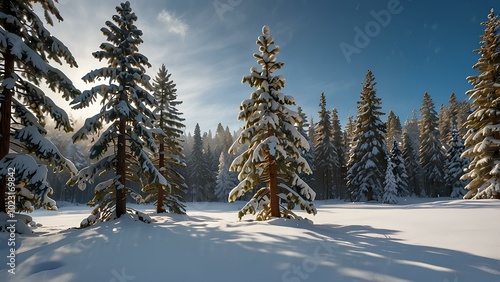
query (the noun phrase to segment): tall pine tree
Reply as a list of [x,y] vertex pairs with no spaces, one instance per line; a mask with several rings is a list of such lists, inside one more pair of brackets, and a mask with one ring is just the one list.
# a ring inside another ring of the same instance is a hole
[[444,180],[446,184],[446,193],[455,198],[462,198],[466,193],[465,186],[469,183],[466,181],[461,179],[462,176],[469,163],[469,159],[461,158],[461,154],[463,153],[464,149],[463,141],[459,135],[457,128],[454,125],[452,132],[451,140],[449,148],[446,155],[445,164],[445,176]]
[[[291,217],[295,216],[291,211],[296,204],[309,213],[315,214],[316,210],[312,202],[315,197],[315,192],[297,175],[303,172],[311,173],[310,168],[306,160],[301,156],[300,151],[309,149],[309,143],[297,130],[295,126],[300,120],[298,113],[286,107],[296,105],[293,97],[285,95],[280,91],[285,85],[286,81],[284,76],[272,74],[283,67],[284,63],[276,60],[276,56],[280,51],[279,47],[274,45],[274,37],[270,34],[269,26],[263,26],[262,35],[258,37],[257,43],[260,53],[253,54],[261,68],[251,67],[250,75],[244,76],[242,82],[256,88],[249,98],[242,102],[238,119],[246,121],[243,130],[230,149],[230,153],[235,154],[241,145],[248,145],[247,149],[232,162],[231,170],[239,172],[240,183],[230,193],[229,200],[234,201],[264,182],[267,186],[259,189],[252,198],[239,212],[239,218],[248,213],[255,214],[258,210],[257,219],[264,220],[274,217],[286,216]],[[279,202],[286,202],[286,206],[281,206]]]
[[346,185],[345,181],[346,173],[346,163],[344,147],[343,136],[342,128],[341,127],[337,109],[333,108],[331,113],[332,115],[332,144],[336,152],[337,161],[334,162],[333,173],[333,184],[335,188],[335,196],[339,198],[345,198],[346,194]]
[[329,199],[333,198],[334,188],[334,168],[339,166],[337,153],[332,142],[332,132],[333,132],[330,113],[326,108],[326,98],[323,92],[320,97],[320,103],[319,120],[316,125],[315,140],[315,176],[318,194],[318,199]]
[[184,126],[184,119],[180,117],[181,114],[177,108],[182,102],[177,99],[177,91],[169,73],[163,63],[153,81],[155,99],[158,105],[155,107],[154,112],[157,118],[154,122],[155,127],[160,129],[165,133],[156,135],[157,142],[159,146],[159,154],[155,161],[155,163],[167,181],[168,186],[158,184],[148,185],[141,189],[156,201],[157,214],[168,211],[174,213],[185,213],[185,209],[183,196],[185,192],[186,186],[185,179],[180,173],[181,168],[186,167],[185,158],[183,154],[183,142],[181,138]]
[[377,97],[375,87],[376,83],[372,72],[368,70],[358,104],[358,112],[354,143],[354,147],[349,158],[347,177],[348,193],[352,201],[363,201],[380,200],[382,196],[385,177],[385,171],[387,164],[387,149],[384,136],[385,134],[385,124],[381,121],[380,116],[384,114],[380,111],[381,107],[381,99]]
[[[81,94],[63,72],[51,65],[55,63],[60,64],[64,62],[71,67],[77,67],[76,61],[66,46],[46,29],[43,21],[35,12],[34,3],[39,4],[48,25],[53,25],[53,16],[59,21],[63,20],[52,0],[29,1],[3,0],[0,4],[0,80],[1,84],[0,105],[0,212],[6,212],[8,200],[16,202],[15,209],[20,212],[25,211],[31,212],[34,208],[43,207],[47,209],[56,209],[55,201],[49,197],[53,191],[47,180],[47,166],[36,163],[38,159],[42,159],[52,166],[54,171],[59,172],[65,169],[73,174],[77,173],[75,166],[61,154],[55,145],[45,138],[46,134],[45,123],[47,117],[55,121],[56,128],[69,132],[73,130],[68,116],[40,87],[45,84],[52,92],[61,93],[63,98],[67,100]],[[13,179],[19,185],[14,191],[7,186],[6,177]]]
[[[415,150],[413,145],[414,143],[411,136],[408,132],[408,126],[403,129],[402,152],[402,156],[404,161],[406,172],[408,176],[408,192],[413,195],[417,196],[421,196],[422,192],[420,181],[421,177],[421,173],[419,160],[418,155],[418,151]],[[408,124],[408,121],[404,123]]]
[[[137,28],[134,23],[137,18],[128,1],[116,7],[117,14],[112,17],[113,21],[105,21],[106,27],[100,28],[107,41],[100,45],[100,50],[91,54],[100,61],[105,60],[108,65],[90,72],[82,78],[89,83],[94,83],[102,79],[110,83],[95,86],[91,89],[84,92],[72,101],[73,109],[80,109],[88,106],[95,101],[97,95],[103,96],[101,111],[92,117],[86,119],[85,123],[73,136],[73,142],[88,139],[89,134],[100,132],[100,136],[91,148],[89,157],[96,162],[80,171],[78,175],[72,178],[68,183],[73,184],[78,183],[79,188],[84,189],[87,181],[92,182],[97,175],[106,171],[114,171],[114,177],[97,185],[95,189],[96,195],[89,205],[97,205],[88,218],[82,222],[82,226],[92,225],[96,222],[118,218],[127,213],[126,202],[126,195],[132,191],[127,180],[140,182],[140,178],[147,178],[146,184],[158,184],[168,188],[169,184],[150,159],[148,152],[158,153],[158,148],[155,142],[155,134],[165,135],[161,129],[155,129],[154,121],[156,117],[151,108],[157,105],[153,95],[148,92],[155,90],[149,81],[150,77],[145,74],[145,67],[150,67],[148,60],[145,56],[138,52],[138,47],[142,42],[142,31]],[[108,127],[102,130],[104,126]]]
[[203,140],[201,136],[201,132],[199,124],[196,124],[193,137],[194,141],[191,153],[188,159],[188,169],[189,177],[188,175],[189,191],[191,201],[200,201],[204,200],[203,191],[205,182],[203,172],[204,174],[204,155]]
[[479,75],[467,77],[474,88],[466,93],[472,101],[473,112],[469,115],[465,125],[468,130],[465,136],[465,151],[462,156],[472,160],[462,179],[472,181],[465,187],[468,191],[464,198],[469,199],[478,199],[493,198],[500,199],[500,97],[500,37],[499,33],[500,21],[493,8],[488,16],[488,21],[481,23],[486,27],[481,42],[480,48],[476,51],[481,57],[473,67],[479,71]]
[[444,188],[444,154],[442,150],[442,145],[439,139],[438,122],[437,114],[434,107],[434,103],[427,91],[424,95],[421,109],[420,134],[419,162],[422,170],[423,186],[426,196],[432,197],[443,196],[446,194]]
[[402,152],[399,148],[398,142],[394,139],[392,149],[390,155],[390,160],[392,164],[393,170],[393,176],[396,184],[397,190],[397,195],[403,197],[410,195],[408,188],[408,176],[405,165]]
[[385,135],[386,143],[387,145],[388,143],[388,151],[391,151],[393,148],[393,141],[395,141],[399,144],[401,142],[402,128],[401,123],[399,117],[395,115],[395,114],[392,110],[388,115],[386,123],[386,129],[387,131]]

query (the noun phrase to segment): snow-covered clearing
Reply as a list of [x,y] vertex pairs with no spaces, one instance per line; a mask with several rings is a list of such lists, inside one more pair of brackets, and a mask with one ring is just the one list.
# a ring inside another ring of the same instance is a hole
[[[237,220],[237,211],[245,203],[188,203],[188,215],[151,215],[157,222],[146,224],[125,218],[81,230],[71,229],[90,213],[87,206],[63,206],[56,212],[36,210],[32,218],[44,226],[35,229],[35,236],[17,236],[16,241],[16,275],[8,273],[6,267],[7,233],[0,233],[0,281],[42,281],[47,282],[82,281],[218,281],[433,281],[500,281],[500,225],[497,220],[500,213],[500,200],[467,201],[442,199],[399,199],[401,205],[384,205],[376,203],[346,203],[338,201],[317,201],[318,216],[308,216],[313,222],[276,219],[265,222],[254,222],[248,215],[241,222]],[[133,206],[137,209],[152,213],[153,206]]]

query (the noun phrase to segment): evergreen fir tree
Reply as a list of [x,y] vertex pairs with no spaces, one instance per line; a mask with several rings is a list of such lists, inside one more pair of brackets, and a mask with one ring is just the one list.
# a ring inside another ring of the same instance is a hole
[[463,175],[463,180],[471,180],[466,187],[468,191],[464,198],[469,199],[480,199],[491,198],[500,199],[500,151],[499,147],[500,141],[500,39],[499,31],[500,27],[500,21],[492,8],[487,20],[481,24],[486,27],[482,37],[480,49],[474,51],[481,55],[474,67],[480,74],[467,78],[474,88],[466,93],[472,101],[473,112],[469,115],[465,125],[468,130],[465,136],[465,150],[462,157],[473,159]]
[[[308,163],[300,154],[300,150],[309,150],[309,142],[299,133],[294,125],[300,121],[300,117],[297,112],[290,110],[287,106],[296,105],[293,97],[284,95],[280,90],[285,86],[286,80],[282,75],[272,75],[275,71],[281,69],[284,63],[276,60],[276,56],[279,52],[279,47],[274,45],[274,39],[268,26],[263,26],[262,35],[258,37],[257,43],[260,53],[253,54],[262,70],[253,67],[250,69],[251,74],[243,77],[242,82],[257,88],[248,99],[242,102],[238,119],[247,121],[241,133],[230,149],[230,153],[235,154],[240,146],[248,145],[247,149],[232,162],[231,170],[239,172],[240,183],[230,193],[229,200],[234,201],[256,187],[261,183],[267,183],[267,186],[259,189],[252,198],[239,212],[240,220],[245,214],[258,212],[257,219],[262,220],[281,216],[296,217],[291,211],[296,204],[309,213],[317,214],[313,202],[316,193],[297,175],[303,172],[311,173]],[[286,206],[280,207],[280,201],[286,202]]]
[[443,147],[444,151],[448,150],[448,143],[451,137],[451,131],[453,123],[452,122],[453,117],[450,116],[452,108],[448,107],[444,106],[446,105],[441,105],[438,115],[437,121],[438,127],[439,137],[438,135],[439,140]]
[[203,141],[201,135],[201,131],[199,125],[200,124],[196,124],[193,137],[194,141],[191,153],[188,159],[188,168],[189,178],[188,176],[189,184],[189,192],[191,197],[191,201],[203,201],[202,191],[204,188],[204,165],[205,163],[203,159],[204,155],[203,145]]
[[391,151],[393,148],[393,143],[394,139],[399,145],[401,141],[402,128],[401,123],[399,117],[395,115],[395,114],[392,110],[388,115],[386,123],[386,131],[387,131],[385,135],[386,144],[388,144],[388,151]]
[[220,202],[228,201],[229,192],[238,184],[232,176],[229,170],[230,164],[228,160],[228,155],[226,151],[222,151],[219,158],[219,169],[216,181],[215,192],[215,199]]
[[[308,142],[310,147],[309,150],[301,150],[301,154],[304,159],[310,164],[311,171],[313,172],[315,171],[314,162],[314,147],[310,139],[309,140],[309,135],[306,129],[310,128],[307,118],[306,114],[302,110],[300,106],[296,109],[298,109],[298,114],[301,118],[301,121],[298,122],[296,126],[298,131]],[[310,186],[315,186],[315,182],[314,173],[308,174],[303,172],[298,176]]]
[[454,198],[462,198],[466,193],[465,187],[469,182],[460,179],[464,173],[464,169],[466,169],[469,163],[468,159],[465,159],[460,157],[464,150],[463,142],[459,135],[457,128],[454,126],[451,139],[450,146],[446,154],[445,167],[445,176],[444,180],[446,184],[446,193],[449,193],[450,196]]
[[434,107],[434,102],[428,93],[425,93],[421,109],[420,136],[421,141],[419,151],[419,161],[422,171],[423,185],[426,195],[432,197],[443,196],[446,194],[444,188],[444,155],[442,149],[442,145],[439,139],[439,132],[437,128],[438,124],[437,114]]
[[398,141],[394,140],[390,156],[391,164],[393,168],[393,177],[394,177],[397,189],[397,195],[403,197],[410,195],[408,188],[408,176],[405,165],[402,152],[399,148]]
[[201,201],[215,201],[215,193],[216,179],[218,172],[218,161],[216,161],[212,152],[210,144],[206,148],[203,153],[202,166],[202,171],[201,175],[204,177],[202,179],[203,181],[201,193]]
[[[403,130],[402,139],[402,156],[404,161],[405,167],[408,177],[407,181],[408,185],[408,192],[416,196],[421,196],[421,172],[420,168],[418,155],[418,151],[415,150],[413,145],[414,143],[411,136],[413,136],[409,132],[409,127],[405,126]],[[408,120],[405,124],[409,124]]]
[[420,122],[417,116],[417,113],[415,109],[413,112],[412,118],[406,120],[404,125],[404,129],[405,129],[409,137],[412,141],[412,145],[413,149],[417,154],[418,157],[418,153],[420,146],[421,141],[420,138]]
[[319,120],[316,126],[315,139],[315,176],[318,193],[318,199],[329,199],[333,198],[334,188],[334,169],[340,166],[337,152],[332,142],[332,126],[330,112],[326,108],[326,98],[323,92],[320,97],[320,103]]
[[[72,162],[64,157],[54,144],[46,138],[45,122],[47,117],[55,121],[56,128],[69,132],[73,130],[67,114],[40,88],[44,85],[53,92],[61,93],[63,98],[67,100],[81,94],[63,72],[51,65],[55,63],[63,65],[63,61],[71,67],[77,67],[76,61],[66,46],[46,29],[43,21],[35,12],[34,2],[38,3],[48,25],[53,25],[53,16],[59,21],[63,20],[52,0],[29,1],[3,0],[0,4],[0,50],[1,54],[0,65],[0,137],[0,213],[7,211],[8,200],[16,202],[15,210],[19,212],[32,212],[34,208],[43,207],[50,210],[57,209],[55,202],[50,196],[53,190],[47,180],[47,165],[38,164],[36,160],[42,160],[49,164],[55,172],[66,170],[73,174],[78,173]],[[7,178],[13,178],[18,187],[14,190],[7,186]]]
[[[85,123],[73,136],[73,142],[88,139],[89,134],[100,132],[100,136],[91,148],[89,158],[98,161],[81,170],[78,175],[72,178],[69,183],[73,185],[77,183],[81,189],[85,189],[87,182],[92,182],[98,174],[108,171],[114,171],[114,177],[97,185],[95,189],[95,197],[89,204],[96,207],[88,218],[82,222],[82,226],[92,225],[96,222],[118,218],[127,213],[126,202],[126,197],[130,192],[133,198],[137,197],[137,193],[133,192],[127,180],[134,182],[139,181],[143,178],[147,180],[146,184],[158,184],[168,188],[169,184],[150,159],[149,152],[158,153],[158,148],[155,142],[155,135],[160,134],[165,136],[161,129],[155,129],[154,120],[156,116],[150,109],[157,105],[154,96],[148,92],[155,90],[149,81],[150,77],[145,74],[145,67],[150,67],[148,60],[145,56],[138,52],[138,46],[143,42],[141,38],[142,32],[135,25],[137,18],[128,1],[116,7],[117,14],[112,17],[113,21],[105,21],[106,27],[100,28],[108,42],[102,43],[100,49],[92,54],[98,61],[106,60],[108,65],[90,72],[82,78],[89,83],[94,83],[103,79],[110,83],[95,86],[91,89],[84,92],[72,101],[73,109],[85,108],[95,101],[97,95],[103,96],[101,111],[92,117],[86,119]],[[145,221],[149,221],[143,215],[139,217]],[[135,214],[139,212],[128,209]],[[107,128],[101,131],[105,125]]]
[[347,123],[344,132],[344,158],[345,160],[349,160],[350,156],[355,144],[354,139],[355,139],[356,131],[356,122],[353,116],[349,115]]
[[336,164],[333,169],[333,182],[336,192],[336,197],[341,198],[346,198],[346,185],[345,181],[346,173],[346,162],[344,149],[343,134],[338,115],[338,112],[336,108],[333,108],[332,112],[332,145],[336,151],[337,161],[333,163]]
[[180,117],[181,114],[176,107],[183,102],[177,100],[177,91],[169,73],[164,64],[162,64],[153,82],[155,100],[158,104],[154,111],[157,118],[154,123],[155,127],[161,129],[165,135],[161,134],[156,136],[159,147],[159,155],[155,163],[167,182],[168,186],[158,185],[146,185],[142,190],[149,195],[145,202],[149,202],[148,197],[154,199],[156,207],[157,213],[167,212],[185,214],[185,209],[183,196],[187,186],[184,178],[180,173],[181,168],[186,167],[185,158],[183,154],[183,143],[181,137],[183,133],[184,124],[182,123],[184,119]]
[[398,202],[396,197],[398,193],[398,188],[397,181],[393,173],[395,167],[390,158],[387,162],[387,165],[383,191],[382,200],[383,203],[392,204],[397,204],[397,201]]
[[358,104],[358,113],[356,131],[356,135],[354,140],[355,144],[349,159],[347,177],[348,193],[352,201],[368,201],[381,199],[383,191],[383,185],[385,177],[385,169],[387,165],[387,149],[384,137],[385,131],[385,124],[381,121],[380,116],[384,114],[380,111],[381,107],[381,99],[376,96],[374,76],[370,70],[368,70]]
[[465,135],[467,131],[467,127],[465,125],[466,122],[468,117],[472,112],[471,108],[471,104],[467,101],[463,101],[459,103],[458,107],[457,122],[457,126],[459,133],[459,135],[463,138]]

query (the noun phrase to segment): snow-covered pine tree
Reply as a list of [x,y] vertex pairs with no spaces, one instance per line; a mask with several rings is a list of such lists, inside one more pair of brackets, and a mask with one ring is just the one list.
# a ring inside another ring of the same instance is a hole
[[[47,117],[55,121],[56,128],[69,132],[73,130],[68,115],[39,87],[44,83],[51,91],[61,93],[63,98],[67,100],[81,94],[63,72],[51,65],[55,63],[62,65],[63,61],[71,67],[77,67],[76,61],[66,46],[46,29],[43,21],[35,12],[34,2],[40,5],[48,25],[53,25],[53,16],[59,21],[63,20],[52,0],[27,1],[11,0],[2,0],[0,4],[0,80],[1,84],[0,105],[0,212],[6,212],[8,199],[16,202],[16,212],[32,212],[34,208],[43,207],[47,209],[57,209],[55,202],[49,196],[54,192],[47,181],[47,166],[36,163],[39,158],[49,163],[55,171],[67,170],[73,174],[78,173],[72,162],[65,158],[54,145],[46,137],[45,121]],[[8,190],[6,178],[13,178],[16,185],[15,191]]]
[[423,187],[427,197],[432,197],[443,196],[446,194],[444,188],[444,154],[442,150],[442,145],[439,139],[438,122],[437,114],[434,107],[434,103],[430,95],[426,92],[424,95],[421,111],[422,120],[420,122],[420,136],[419,161],[422,171]]
[[462,179],[472,181],[465,187],[468,191],[464,198],[469,199],[480,199],[491,198],[500,199],[500,85],[500,21],[492,8],[487,21],[482,23],[485,27],[480,48],[476,50],[480,57],[474,68],[478,70],[479,74],[467,78],[474,88],[466,92],[472,102],[473,112],[469,115],[465,125],[468,130],[465,136],[465,150],[462,157],[472,159]]
[[314,151],[315,159],[315,176],[318,195],[318,199],[331,199],[336,191],[334,191],[334,168],[339,167],[339,161],[336,150],[332,142],[332,127],[330,111],[326,109],[326,98],[323,92],[321,93],[320,102],[319,120],[316,125],[315,140],[315,153]]
[[390,158],[389,158],[387,162],[387,165],[385,177],[383,193],[382,198],[382,202],[388,204],[397,204],[397,201],[398,202],[396,197],[398,193],[398,186],[397,181],[393,173],[395,167]]
[[314,153],[315,145],[314,143],[316,139],[315,137],[316,127],[316,123],[315,123],[313,118],[311,116],[311,120],[307,134],[308,134],[308,138],[310,145],[312,145],[313,146],[309,149],[312,150],[313,150]]
[[[142,188],[143,192],[147,193],[149,197],[156,200],[155,204],[157,209],[157,213],[162,213],[167,211],[172,213],[185,214],[185,208],[183,196],[187,187],[184,177],[179,173],[180,169],[186,166],[185,159],[183,152],[183,144],[182,137],[184,125],[182,115],[176,107],[182,103],[182,101],[177,100],[177,91],[169,73],[163,63],[156,76],[153,80],[154,94],[155,99],[158,105],[155,107],[154,112],[157,118],[154,122],[154,127],[162,130],[164,134],[155,135],[159,148],[159,156],[154,162],[170,186],[165,186],[158,184],[147,185]],[[147,196],[146,202],[150,201]]]
[[393,168],[393,176],[395,180],[397,189],[397,195],[403,197],[410,195],[408,188],[408,176],[405,165],[402,152],[399,148],[398,142],[394,139],[390,157]]
[[437,117],[437,121],[439,136],[438,135],[439,140],[443,147],[443,150],[446,151],[448,150],[448,143],[451,138],[451,132],[452,128],[450,123],[453,118],[450,115],[450,108],[445,106],[446,105],[442,104],[439,110],[438,116]]
[[[89,83],[95,83],[104,79],[108,84],[97,85],[86,91],[72,101],[73,109],[85,108],[95,101],[98,94],[102,96],[102,108],[100,112],[92,117],[86,119],[85,123],[73,136],[73,142],[88,139],[89,134],[100,132],[100,136],[91,148],[89,158],[98,161],[83,169],[68,182],[72,185],[78,184],[79,188],[85,189],[87,182],[92,182],[98,174],[113,170],[115,177],[96,185],[94,198],[89,204],[97,207],[93,210],[91,215],[81,223],[82,227],[91,225],[97,222],[118,218],[127,213],[126,202],[126,195],[132,192],[126,180],[148,179],[146,184],[158,184],[169,187],[170,185],[154,165],[149,156],[149,152],[158,153],[158,148],[155,142],[155,134],[164,134],[161,129],[156,129],[153,121],[157,118],[151,109],[157,105],[153,95],[148,92],[155,90],[150,83],[150,77],[145,74],[145,67],[150,67],[148,59],[138,51],[138,45],[142,43],[142,32],[135,25],[137,18],[128,1],[116,7],[117,14],[112,17],[113,21],[105,21],[106,27],[100,28],[108,42],[101,43],[100,50],[91,54],[100,61],[106,60],[108,65],[92,71],[85,75],[82,79]],[[128,209],[135,214],[139,212]],[[105,124],[107,128],[102,131]]]
[[[313,203],[316,193],[297,175],[303,172],[311,173],[308,163],[300,154],[300,150],[309,150],[309,142],[299,133],[294,125],[300,121],[300,117],[297,112],[291,110],[287,106],[296,105],[293,97],[285,95],[279,91],[285,86],[286,80],[282,75],[272,75],[275,71],[281,69],[284,63],[276,60],[276,56],[280,51],[279,47],[274,45],[274,38],[270,33],[269,26],[263,26],[262,35],[258,37],[257,43],[260,53],[253,54],[261,68],[252,67],[249,75],[243,77],[242,82],[257,88],[248,99],[242,102],[238,119],[246,121],[242,131],[230,149],[230,153],[235,154],[240,146],[248,145],[247,149],[232,162],[231,170],[239,172],[240,183],[230,192],[229,201],[233,201],[251,191],[261,183],[267,183],[267,186],[259,189],[252,198],[239,212],[240,220],[245,214],[258,212],[257,220],[265,220],[271,217],[295,217],[291,210],[297,205],[309,213],[316,214],[316,209]],[[285,202],[286,206],[280,205],[280,201]]]
[[467,131],[467,126],[466,128],[465,124],[470,113],[472,113],[472,108],[471,103],[468,102],[470,101],[461,101],[463,102],[459,102],[458,108],[457,121],[457,126],[459,133],[459,135],[463,138],[465,135]]
[[344,132],[344,159],[348,161],[355,144],[354,140],[355,138],[356,126],[356,122],[354,117],[350,115],[349,115],[347,119],[347,123]]
[[349,158],[347,175],[348,195],[352,201],[363,201],[380,200],[383,192],[383,185],[385,177],[385,170],[387,166],[387,148],[384,137],[385,133],[385,124],[381,121],[380,116],[384,114],[380,111],[381,107],[381,99],[376,96],[374,76],[370,70],[368,70],[358,104],[358,112],[356,129],[354,143],[354,147]]
[[418,151],[420,147],[421,140],[420,139],[420,122],[417,116],[417,111],[413,109],[413,114],[411,118],[406,120],[404,126],[404,128],[412,141],[412,145],[413,149],[417,154],[418,156]]
[[385,135],[386,144],[388,145],[388,151],[391,151],[393,148],[393,143],[394,139],[399,145],[401,141],[402,128],[401,123],[399,117],[395,115],[395,114],[392,110],[388,115],[386,123],[386,131],[387,131]]
[[336,108],[333,108],[331,112],[332,118],[332,144],[336,151],[337,159],[336,166],[334,166],[333,183],[336,192],[335,196],[338,198],[345,198],[346,194],[346,185],[345,181],[346,173],[346,162],[344,149],[343,134],[338,115],[338,112]]
[[[307,131],[310,127],[307,119],[307,115],[303,112],[301,106],[297,107],[297,112],[301,119],[296,125],[298,132],[308,141],[309,145],[309,150],[300,150],[302,156],[307,162],[310,166],[311,171],[313,172],[315,171],[314,162],[314,147],[311,140],[309,139],[309,135]],[[314,173],[308,174],[303,172],[298,176],[310,186],[315,186],[315,182]]]
[[207,141],[208,145],[204,150],[202,162],[202,166],[203,170],[201,174],[203,177],[203,182],[202,197],[202,201],[215,201],[215,191],[216,181],[218,173],[218,158],[214,157],[210,144]]
[[[411,136],[408,132],[408,125],[403,130],[402,151],[402,155],[408,177],[408,192],[416,196],[421,196],[422,192],[421,186],[420,182],[421,176],[420,164],[418,158],[418,152],[414,149],[413,145],[414,143]],[[409,124],[408,119],[404,124]]]
[[226,151],[222,151],[219,158],[219,169],[216,181],[215,194],[215,199],[220,202],[228,201],[229,192],[238,184],[233,177],[229,171],[230,163],[228,160],[230,159],[228,154]]
[[469,166],[469,160],[464,158],[460,157],[464,150],[463,142],[459,134],[456,126],[454,126],[452,131],[452,135],[450,145],[448,150],[446,154],[445,165],[445,176],[444,180],[446,184],[446,192],[453,198],[462,198],[466,193],[465,187],[469,182],[464,180],[459,179],[464,175],[464,170]]

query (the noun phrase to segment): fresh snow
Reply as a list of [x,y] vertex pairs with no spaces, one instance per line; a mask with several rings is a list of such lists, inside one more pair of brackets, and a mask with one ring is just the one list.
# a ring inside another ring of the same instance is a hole
[[311,220],[274,219],[264,222],[251,221],[252,215],[237,221],[237,212],[244,203],[187,203],[188,215],[155,214],[153,206],[129,205],[139,210],[145,210],[156,222],[148,224],[133,220],[128,214],[118,220],[102,223],[80,230],[73,228],[91,212],[88,206],[61,205],[58,212],[39,210],[30,215],[39,225],[30,236],[16,235],[16,275],[7,272],[6,261],[8,232],[0,233],[0,281],[42,281],[46,282],[111,281],[361,281],[500,281],[500,226],[488,218],[493,214],[500,214],[500,200],[467,201],[463,200],[398,198],[400,205],[386,205],[375,203],[349,203],[333,200],[315,202],[319,213],[314,217],[298,210],[298,214]]

